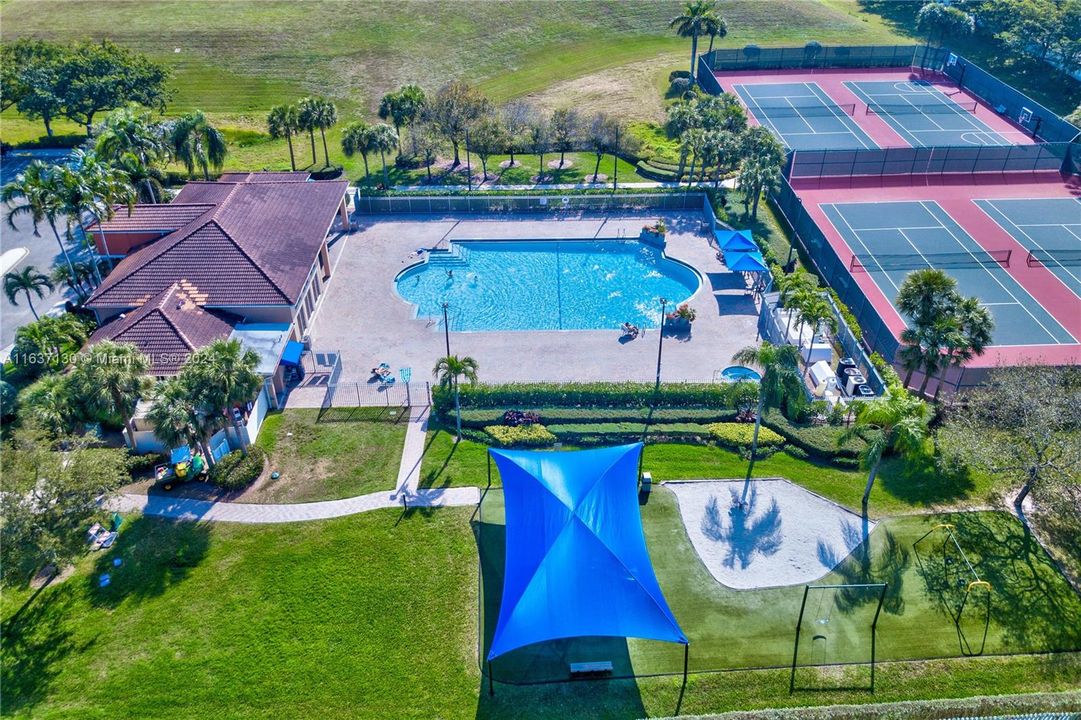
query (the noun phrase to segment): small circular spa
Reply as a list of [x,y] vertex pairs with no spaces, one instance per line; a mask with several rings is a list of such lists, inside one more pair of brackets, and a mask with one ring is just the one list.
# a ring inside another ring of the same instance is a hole
[[645,328],[660,326],[660,298],[666,298],[670,309],[692,297],[701,285],[701,276],[689,266],[666,256],[660,248],[631,239],[570,240],[454,241],[447,250],[431,251],[425,261],[402,271],[395,280],[397,292],[406,301],[415,305],[417,317],[442,317],[442,304],[446,301],[451,316],[450,329],[458,331],[618,329],[625,322]]

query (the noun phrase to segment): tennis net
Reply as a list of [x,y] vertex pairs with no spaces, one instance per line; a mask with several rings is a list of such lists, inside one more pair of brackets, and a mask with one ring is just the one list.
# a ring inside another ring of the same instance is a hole
[[849,266],[850,272],[872,272],[882,270],[910,270],[945,267],[966,268],[996,266],[1009,267],[1012,249],[1004,250],[921,254],[916,253],[900,254],[853,254]]
[[855,115],[856,104],[831,105],[824,104],[803,106],[783,105],[764,105],[756,104],[748,106],[749,110],[758,117],[773,118],[818,117],[838,117],[844,115]]
[[1026,260],[1028,266],[1069,266],[1074,267],[1081,266],[1081,250],[1065,249],[1047,250],[1039,249],[1035,249],[1028,252]]
[[975,113],[978,105],[977,101],[959,102],[948,101],[950,102],[935,102],[918,104],[904,103],[868,103],[865,114],[886,115],[927,114],[957,114],[963,112]]

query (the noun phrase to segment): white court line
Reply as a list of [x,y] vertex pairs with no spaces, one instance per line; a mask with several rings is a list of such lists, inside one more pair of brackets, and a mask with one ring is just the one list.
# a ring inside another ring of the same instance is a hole
[[[873,142],[852,118],[843,113],[837,113],[835,116],[842,120],[842,124],[848,129],[850,134],[857,140],[864,149],[878,149],[878,145]],[[824,91],[821,92],[827,96],[823,99],[819,94],[820,87],[817,84],[805,83],[808,89],[819,98],[819,100],[828,106],[835,107],[839,105]],[[869,146],[863,137],[865,137],[873,143]]]
[[[998,276],[986,267],[980,267],[1019,305],[1029,314],[1033,321],[1043,329],[1048,336],[1057,344],[1063,344],[1049,331],[1045,325],[1038,320],[1026,304],[1021,303],[1017,298],[1006,286]],[[950,227],[943,224],[943,228],[951,235],[956,242],[979,263],[979,258],[960,240]],[[941,218],[934,213],[928,205],[929,204],[945,212],[936,202],[930,201],[920,201],[920,204],[938,220],[942,222]],[[1053,320],[1058,324],[1057,319],[1035,298],[1029,294],[1029,297]],[[1072,335],[1063,327],[1059,324],[1060,327],[1066,335],[1073,339]],[[1007,274],[1012,280],[1013,278]],[[972,239],[973,243],[976,240]]]
[[[842,211],[835,204],[828,205],[834,210],[841,220],[864,249],[868,256],[869,254],[885,278],[893,288],[896,293],[900,288],[893,282],[885,268],[883,268],[877,259],[877,254],[871,251],[864,241],[859,235],[859,232],[852,227]],[[878,283],[873,276],[872,280],[878,287]],[[895,312],[900,313],[894,305]],[[848,268],[851,275],[851,264]],[[892,307],[892,302],[887,296],[887,300],[890,301]],[[879,286],[881,293],[883,289]]]
[[801,122],[809,129],[811,134],[818,134],[813,125],[809,123],[799,110],[799,108],[792,103],[791,100],[786,100],[788,104],[796,113],[796,115]]
[[[1049,253],[1047,249],[1027,232],[1024,229],[1024,227],[1059,227],[1076,236],[1078,236],[1069,229],[1069,226],[1062,224],[1019,225],[1010,220],[1008,215],[992,201],[983,201],[993,210],[1007,223],[1015,228],[1037,248],[1042,252]],[[1081,285],[1081,277],[1069,269],[1064,264],[1052,260],[1050,265],[1059,267],[1068,275]],[[991,219],[997,223],[1003,230],[1012,235],[1005,224],[995,216],[991,215]],[[984,208],[977,203],[978,207]],[[1045,266],[1049,264],[1044,262]]]

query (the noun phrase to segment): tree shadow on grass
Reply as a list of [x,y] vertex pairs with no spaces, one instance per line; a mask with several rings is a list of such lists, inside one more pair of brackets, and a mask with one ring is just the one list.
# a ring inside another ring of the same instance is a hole
[[[419,476],[418,483],[418,489],[427,489],[438,486],[447,487],[452,483],[453,477],[446,473],[447,468],[458,449],[459,443],[455,442],[448,453],[443,459],[442,463],[438,469],[430,470]],[[422,457],[426,456],[439,433],[445,432],[438,428],[427,440],[425,447],[422,453]]]
[[[126,522],[113,548],[101,554],[95,563],[93,571],[85,581],[89,586],[88,596],[93,606],[111,608],[127,600],[139,601],[160,595],[172,586],[184,580],[192,570],[202,562],[208,552],[210,528],[208,523],[164,519],[142,515]],[[102,587],[101,577],[108,574],[108,583]]]
[[908,458],[890,458],[884,462],[878,477],[881,484],[891,495],[909,504],[925,506],[965,499],[976,488],[968,469],[942,468],[931,454],[919,454]]
[[75,619],[73,598],[75,589],[71,584],[46,588],[28,603],[17,615],[0,626],[0,633],[3,637],[3,662],[0,666],[0,684],[3,688],[3,705],[5,714],[20,710],[29,710],[44,699],[50,686],[59,674],[58,664],[70,655],[83,653],[93,644],[93,640],[77,642],[67,624]]

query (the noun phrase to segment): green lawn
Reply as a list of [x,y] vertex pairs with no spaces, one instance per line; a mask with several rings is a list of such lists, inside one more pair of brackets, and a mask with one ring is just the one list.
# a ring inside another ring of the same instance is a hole
[[[5,716],[30,718],[264,718],[269,716],[344,718],[561,718],[570,716],[624,718],[753,708],[1065,690],[1081,684],[1081,655],[993,657],[879,665],[876,692],[836,690],[789,695],[787,669],[692,675],[681,701],[678,677],[521,687],[500,684],[490,699],[477,662],[477,552],[468,508],[407,513],[391,509],[298,527],[176,523],[131,517],[115,550],[82,561],[75,575],[41,593],[14,618],[29,592],[5,592],[1,603],[5,646],[0,666]],[[644,522],[662,587],[694,644],[691,667],[783,660],[793,625],[791,597],[799,590],[734,593],[711,583],[689,547],[669,497],[660,489],[644,508]],[[1003,591],[993,630],[995,648],[1012,650],[1077,642],[1078,598],[1065,593],[1039,552],[1006,516],[972,515],[963,529],[972,542],[991,549],[980,562]],[[903,612],[884,615],[879,637],[883,654],[902,655],[916,646],[949,653],[955,638],[950,623],[923,594],[910,557],[905,576]],[[928,519],[908,518],[885,526],[906,542]],[[644,642],[629,647],[637,663],[667,663],[667,655],[640,655]],[[96,577],[107,570],[114,577],[108,589],[97,588]],[[497,530],[488,511],[484,530]],[[761,636],[761,648],[746,639]],[[1057,642],[1047,637],[1057,627]]]
[[380,421],[318,422],[319,410],[295,409],[267,416],[256,443],[268,452],[270,469],[281,473],[277,480],[267,479],[264,484],[245,494],[240,500],[248,502],[306,502],[347,497],[394,488],[397,477],[406,430],[406,422]]
[[[895,515],[927,508],[962,508],[986,504],[996,487],[988,476],[972,475],[959,479],[948,479],[941,475],[930,459],[918,459],[907,463],[897,458],[887,458],[881,468],[871,495],[870,512],[873,516]],[[713,446],[685,444],[650,444],[645,449],[643,469],[652,473],[655,481],[715,478],[741,478],[746,476],[749,463],[736,453]],[[430,486],[485,486],[487,479],[487,446],[467,440],[455,445],[453,431],[437,428],[429,431],[421,469],[421,483]],[[753,477],[785,477],[852,509],[860,507],[866,475],[863,471],[841,469],[828,465],[794,458],[782,451],[755,463]],[[499,485],[498,473],[493,466],[493,484]]]

